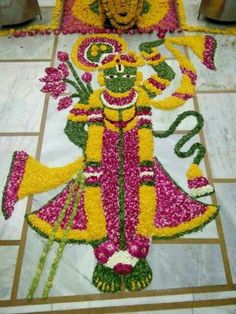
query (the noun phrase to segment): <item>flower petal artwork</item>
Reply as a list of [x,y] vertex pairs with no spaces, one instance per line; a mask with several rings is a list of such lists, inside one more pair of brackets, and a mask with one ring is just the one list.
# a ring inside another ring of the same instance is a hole
[[[44,84],[41,91],[50,95],[58,100],[58,110],[63,110],[70,107],[65,128],[65,133],[70,141],[81,149],[83,154],[70,164],[56,168],[48,167],[22,151],[15,152],[5,187],[2,206],[3,214],[7,220],[14,212],[14,206],[17,201],[27,196],[47,191],[62,186],[61,191],[38,210],[26,215],[27,222],[34,230],[47,239],[28,293],[28,298],[33,298],[45,267],[48,254],[55,241],[60,242],[41,296],[45,298],[49,295],[66,243],[92,245],[97,263],[93,273],[92,281],[95,287],[102,292],[119,292],[123,284],[129,291],[138,291],[146,288],[152,282],[152,271],[146,258],[151,248],[151,240],[170,239],[197,230],[214,219],[218,211],[217,205],[202,203],[198,198],[213,193],[214,189],[201,169],[200,164],[204,157],[206,149],[201,143],[194,143],[186,152],[182,147],[203,128],[203,117],[195,111],[187,111],[179,114],[168,130],[161,132],[154,131],[152,127],[152,110],[172,110],[185,104],[188,99],[194,96],[197,77],[196,70],[188,58],[179,50],[179,46],[185,46],[192,50],[207,68],[214,70],[214,53],[216,46],[214,38],[207,36],[196,36],[169,38],[144,43],[139,46],[140,52],[129,51],[126,42],[117,35],[105,34],[94,34],[80,37],[75,43],[70,58],[67,53],[58,52],[57,56],[59,63],[57,67],[48,67],[45,71],[46,75],[39,80]],[[154,138],[163,138],[172,135],[180,123],[189,117],[196,119],[196,126],[177,141],[174,151],[179,158],[193,157],[193,160],[186,173],[189,191],[184,191],[167,172],[154,153]],[[175,74],[158,49],[163,44],[175,57],[179,63],[181,78],[177,87],[170,95],[163,99],[158,96],[172,84]],[[144,65],[149,66],[154,73],[148,78],[143,80],[141,70]],[[93,90],[92,77],[97,71],[100,88]],[[77,72],[76,67],[84,71],[80,77]]]

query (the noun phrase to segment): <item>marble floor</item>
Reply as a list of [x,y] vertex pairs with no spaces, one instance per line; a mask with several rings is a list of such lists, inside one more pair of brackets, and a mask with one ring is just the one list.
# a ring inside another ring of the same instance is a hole
[[[6,221],[0,215],[0,313],[117,313],[127,313],[192,314],[236,314],[236,308],[236,159],[236,127],[235,123],[236,109],[236,36],[216,35],[218,46],[216,52],[216,63],[217,71],[208,71],[191,51],[183,50],[198,70],[197,95],[183,107],[171,112],[154,111],[153,118],[154,130],[166,130],[178,114],[187,110],[196,110],[203,115],[205,122],[203,130],[193,141],[200,141],[206,145],[207,153],[202,166],[215,188],[216,193],[211,197],[203,198],[203,202],[220,204],[220,213],[217,218],[201,230],[178,239],[166,241],[154,241],[150,250],[148,260],[153,270],[153,280],[150,286],[141,292],[132,293],[125,291],[115,294],[100,294],[94,287],[91,282],[95,260],[91,247],[85,246],[68,245],[65,250],[49,298],[45,300],[40,298],[47,273],[43,274],[35,299],[28,301],[26,297],[45,240],[28,227],[24,220],[24,214],[39,208],[60,191],[58,190],[49,191],[18,202],[12,217]],[[67,138],[63,131],[68,110],[57,111],[57,101],[40,92],[42,86],[38,79],[43,76],[45,67],[57,65],[56,52],[60,50],[70,52],[73,43],[81,35],[76,34],[64,36],[42,36],[19,38],[0,37],[0,200],[10,165],[12,153],[17,150],[22,150],[27,152],[49,166],[65,165],[82,153]],[[155,141],[155,153],[166,169],[183,189],[187,188],[184,174],[191,160],[180,159],[174,153],[174,146],[178,139],[195,125],[195,121],[190,119],[183,122],[173,136]],[[124,35],[130,49],[136,50],[141,42],[152,40],[157,37],[153,35]],[[178,63],[168,51],[163,50],[170,64],[177,74],[173,85],[177,84],[180,74]],[[57,245],[55,244],[49,257],[47,268],[51,265]],[[43,6],[51,6],[53,1],[41,0]],[[190,33],[177,33],[170,36],[188,36]],[[96,89],[98,85],[94,77],[92,84]],[[148,75],[148,69],[143,69],[144,75]],[[193,8],[197,2],[191,0]]]

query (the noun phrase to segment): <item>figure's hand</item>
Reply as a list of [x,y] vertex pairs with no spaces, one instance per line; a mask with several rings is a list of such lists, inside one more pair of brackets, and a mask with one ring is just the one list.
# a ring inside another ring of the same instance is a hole
[[153,52],[153,48],[157,47],[163,44],[164,42],[164,40],[155,40],[157,41],[152,41],[143,43],[139,45],[139,50],[142,52],[143,51],[150,54],[151,53]]

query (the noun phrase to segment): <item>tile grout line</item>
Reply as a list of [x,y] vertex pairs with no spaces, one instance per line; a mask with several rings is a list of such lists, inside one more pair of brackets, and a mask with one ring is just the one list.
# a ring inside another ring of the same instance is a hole
[[37,136],[35,137],[39,136],[39,132],[0,132],[0,137],[12,137],[23,136],[21,137],[28,136]]
[[19,246],[20,242],[20,240],[0,240],[0,246]]
[[[20,242],[19,249],[15,271],[11,295],[11,301],[16,301],[17,299],[18,289],[20,281],[20,277],[21,273],[23,260],[25,251],[26,242],[28,226],[26,221],[24,221],[22,232],[22,234]],[[43,137],[45,129],[46,119],[48,107],[49,97],[48,93],[45,97],[40,129],[38,141],[36,152],[36,159],[39,159],[42,147]],[[58,38],[59,37],[55,36],[54,40],[50,66],[53,66],[55,59],[56,51],[58,42]],[[26,211],[27,214],[31,211],[33,198],[29,197],[27,204]]]
[[[216,220],[217,230],[219,237],[220,244],[223,261],[226,279],[227,280],[227,284],[232,285],[233,285],[233,281],[232,277],[230,264],[226,245],[223,230],[221,220],[219,212],[218,214],[215,220]],[[206,152],[204,159],[206,167],[207,176],[210,182],[213,182],[210,164],[208,156],[208,153]],[[204,146],[207,147],[204,132],[202,129],[199,133],[200,139]],[[200,109],[198,101],[196,94],[193,100],[196,111],[200,113]],[[218,204],[217,202],[217,198],[215,194],[214,193],[211,197],[214,204]]]
[[37,298],[30,300],[24,299],[18,299],[14,301],[8,300],[4,300],[0,301],[0,305],[7,307],[12,306],[37,305],[47,304],[64,303],[71,303],[89,301],[101,301],[118,299],[121,300],[129,298],[151,297],[166,296],[170,296],[192,294],[212,293],[223,292],[236,292],[236,285],[231,286],[223,285],[216,285],[214,286],[188,287],[186,288],[173,288],[160,290],[156,289],[136,292],[120,292],[116,294],[112,293],[100,294],[74,295],[66,296],[62,296],[48,297],[47,299]]

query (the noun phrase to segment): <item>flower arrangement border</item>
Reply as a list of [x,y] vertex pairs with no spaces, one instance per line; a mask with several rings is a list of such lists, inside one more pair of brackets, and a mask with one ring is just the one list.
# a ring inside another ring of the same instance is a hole
[[209,27],[199,26],[188,24],[187,20],[186,15],[184,4],[184,0],[177,0],[176,3],[176,9],[177,7],[179,21],[180,27],[183,31],[198,32],[211,33],[215,34],[230,35],[235,35],[236,37],[236,27],[230,27],[225,29],[221,29],[216,27]]
[[60,32],[60,22],[63,6],[63,0],[56,0],[55,3],[52,13],[52,15],[51,20],[49,24],[37,24],[31,25],[27,27],[19,29],[12,28],[10,29],[4,29],[0,30],[0,36],[4,36],[25,37],[26,35],[33,36],[37,34],[46,35],[44,34],[48,35],[54,32],[55,34],[59,34]]

